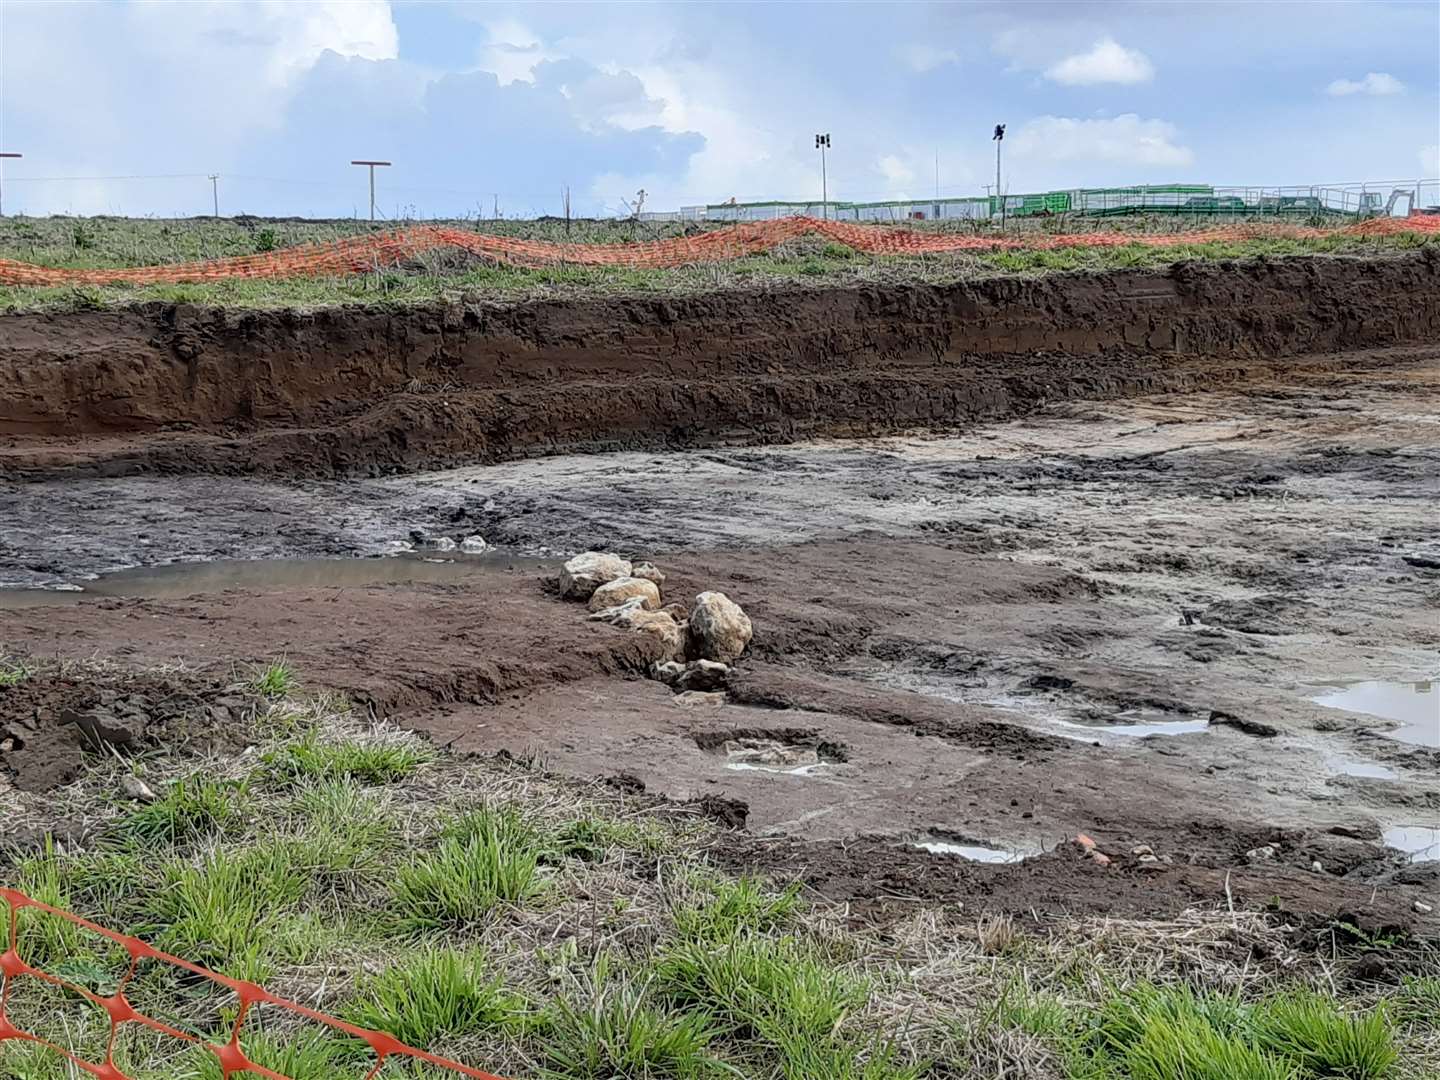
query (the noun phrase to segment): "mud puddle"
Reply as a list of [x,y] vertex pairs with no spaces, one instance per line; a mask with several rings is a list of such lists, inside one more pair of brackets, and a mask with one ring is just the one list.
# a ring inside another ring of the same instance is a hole
[[991,864],[1014,864],[1045,853],[1046,849],[1043,844],[1002,845],[991,843],[979,843],[972,839],[940,830],[932,830],[911,842],[909,846],[934,854],[958,856],[976,862]]
[[1378,717],[1396,722],[1399,726],[1382,732],[1387,737],[1428,748],[1440,749],[1440,691],[1435,680],[1403,681],[1364,680],[1330,684],[1331,689],[1310,699],[1324,708],[1344,710]]
[[497,572],[538,570],[547,564],[543,560],[511,557],[493,551],[477,555],[449,554],[443,557],[404,553],[392,557],[230,560],[178,563],[129,569],[97,575],[82,585],[70,584],[61,588],[0,588],[0,610],[29,607],[73,605],[94,598],[170,599],[235,590],[266,592],[303,588],[353,588],[391,584],[462,583]]
[[1384,843],[1390,847],[1406,853],[1411,862],[1440,862],[1440,827],[1434,826],[1411,825],[1409,826],[1396,826],[1385,829],[1383,835]]
[[728,736],[712,733],[695,738],[701,749],[722,760],[726,769],[739,772],[756,771],[798,776],[813,776],[828,765],[845,761],[846,755],[842,747],[819,741],[808,732],[747,733],[735,732]]

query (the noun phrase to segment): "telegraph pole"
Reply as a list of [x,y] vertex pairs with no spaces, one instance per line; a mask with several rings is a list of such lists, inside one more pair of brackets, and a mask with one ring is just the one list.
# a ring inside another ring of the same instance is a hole
[[1001,186],[1001,151],[1006,125],[1002,124],[996,124],[992,138],[996,145],[996,176],[995,191],[999,204],[1002,230],[1005,223],[1005,200]]
[[212,184],[212,192],[213,216],[218,219],[219,215],[218,210],[218,184],[219,174],[209,174],[208,177]]
[[[23,157],[23,154],[12,152],[0,152],[0,159],[19,159]],[[0,171],[0,216],[3,216],[3,171]]]
[[369,213],[369,220],[373,223],[375,219],[375,170],[376,166],[387,167],[391,165],[391,161],[375,160],[363,160],[352,160],[350,164],[360,166],[367,166],[369,171],[369,196],[370,200]]
[[826,164],[826,151],[831,145],[829,133],[817,134],[815,136],[815,146],[820,151],[822,163],[822,219],[828,219],[828,184]]

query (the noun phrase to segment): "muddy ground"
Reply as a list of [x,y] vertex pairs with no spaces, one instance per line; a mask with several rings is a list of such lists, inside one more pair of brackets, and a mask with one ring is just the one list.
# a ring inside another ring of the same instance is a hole
[[[1158,913],[1231,903],[1440,936],[1440,884],[1433,832],[1440,824],[1440,413],[1440,348],[1409,345],[1298,359],[1284,372],[1122,400],[1064,401],[962,432],[760,447],[556,457],[393,478],[288,480],[230,476],[71,478],[6,486],[0,575],[13,589],[0,599],[3,650],[51,658],[110,657],[131,668],[175,662],[221,686],[243,665],[284,655],[311,688],[335,688],[459,751],[538,753],[557,771],[614,776],[663,796],[732,809],[746,827],[716,857],[802,876],[820,892],[861,904],[954,901],[973,909]],[[552,589],[558,557],[593,546],[655,559],[673,600],[718,587],[746,606],[757,632],[725,699],[681,699],[646,675],[649,640],[588,621]],[[314,558],[392,553],[413,538],[477,534],[497,549],[483,558]],[[1389,685],[1380,713],[1333,707],[1334,696],[1360,680]],[[1067,842],[1083,831],[1115,859],[1102,869]],[[270,562],[160,565],[172,560],[256,558]],[[12,782],[26,783],[25,763],[5,755]],[[123,566],[149,568],[94,580],[93,574]]]

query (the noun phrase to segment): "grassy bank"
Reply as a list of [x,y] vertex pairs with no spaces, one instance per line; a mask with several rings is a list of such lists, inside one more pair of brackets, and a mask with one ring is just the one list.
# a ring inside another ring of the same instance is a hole
[[[760,289],[799,285],[841,286],[897,282],[940,284],[996,276],[1034,276],[1053,272],[1165,267],[1184,260],[1279,258],[1293,255],[1384,256],[1420,247],[1422,240],[1412,235],[1366,238],[1338,235],[1307,239],[1269,238],[1191,245],[1178,234],[1174,246],[1141,246],[874,257],[814,237],[790,242],[763,256],[662,270],[615,267],[568,267],[529,269],[485,263],[438,251],[404,268],[357,276],[148,286],[0,287],[0,312],[93,310],[154,300],[240,308],[316,308],[346,304],[503,303],[550,297],[687,295],[723,289]],[[0,257],[59,267],[94,268],[150,265],[270,250],[368,231],[361,223],[200,219],[184,223],[105,219],[0,219]],[[583,242],[620,243],[676,234],[681,225],[644,226],[626,222],[582,222],[572,227],[571,238]],[[484,231],[530,238],[564,239],[564,222],[483,222]],[[1026,226],[1040,233],[1077,225],[1056,220]]]
[[[0,815],[17,827],[84,822],[85,840],[12,851],[0,862],[0,880],[215,969],[430,1050],[512,1077],[803,1080],[955,1080],[996,1076],[1144,1080],[1294,1080],[1327,1077],[1419,1079],[1440,1070],[1440,970],[1429,947],[1408,941],[1369,944],[1404,953],[1412,974],[1398,987],[1353,982],[1344,946],[1305,952],[1295,934],[1258,912],[1193,911],[1175,920],[1027,919],[978,915],[959,905],[919,907],[871,924],[788,883],[737,878],[714,869],[707,853],[726,839],[691,809],[547,774],[542,760],[477,760],[448,755],[405,733],[365,723],[336,700],[295,697],[293,672],[275,666],[246,676],[256,708],[247,752],[210,758],[160,750],[137,759],[96,758],[78,783],[40,797],[0,788]],[[366,1048],[265,1009],[246,1025],[251,1057],[298,1080],[365,1074]],[[30,962],[105,994],[125,964],[104,939],[29,909],[20,914],[20,951]],[[198,1037],[223,1039],[234,1001],[211,984],[145,965],[128,994],[138,1008]],[[109,1028],[102,1011],[27,978],[16,983],[8,1007],[17,1024],[100,1059]],[[116,1049],[122,1069],[144,1080],[219,1076],[208,1051],[126,1024]],[[49,1051],[0,1042],[0,1074],[20,1080],[60,1080],[72,1074]],[[120,795],[126,776],[141,778],[157,797],[147,802]],[[17,681],[48,678],[45,666],[12,666]],[[441,1076],[390,1068],[385,1075]]]

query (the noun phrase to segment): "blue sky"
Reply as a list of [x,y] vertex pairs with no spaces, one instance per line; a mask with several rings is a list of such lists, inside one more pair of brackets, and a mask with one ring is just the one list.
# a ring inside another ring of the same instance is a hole
[[381,213],[437,215],[558,213],[568,185],[576,213],[621,213],[643,187],[650,210],[726,200],[819,196],[815,131],[831,133],[830,197],[849,200],[918,197],[942,194],[979,194],[993,179],[992,124],[1007,123],[1005,186],[1009,191],[1167,181],[1273,185],[1436,177],[1440,164],[1440,3],[1410,3],[767,3],[544,4],[311,0],[211,2],[0,0],[0,146],[26,155],[5,168],[5,212],[205,213],[210,205],[209,173],[220,173],[221,212],[347,216],[365,210],[365,174],[346,163],[355,156],[393,159],[379,179]]

